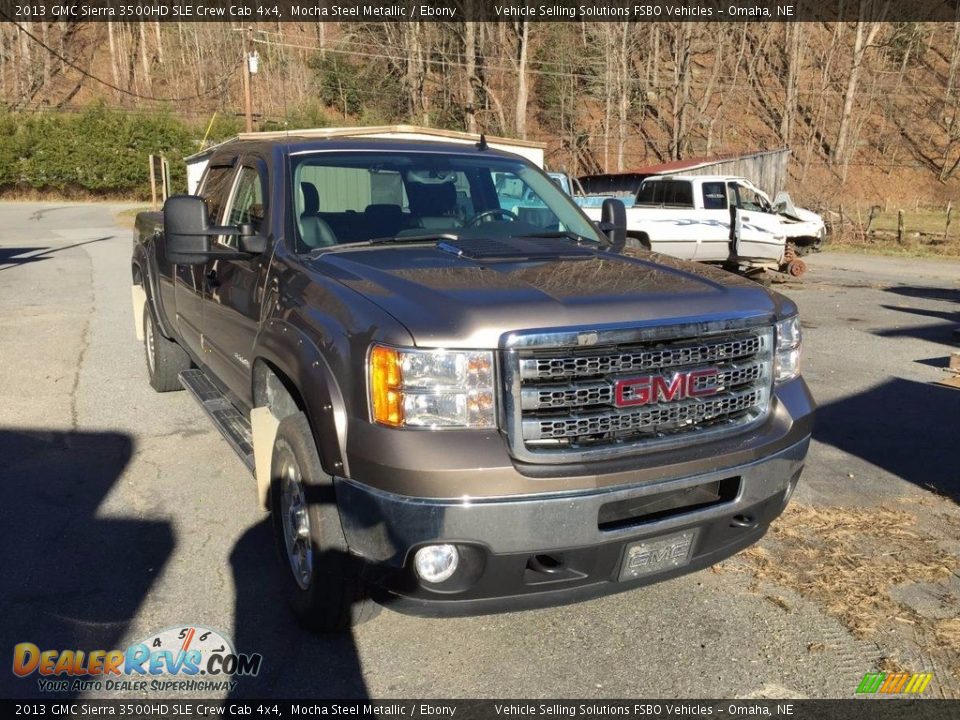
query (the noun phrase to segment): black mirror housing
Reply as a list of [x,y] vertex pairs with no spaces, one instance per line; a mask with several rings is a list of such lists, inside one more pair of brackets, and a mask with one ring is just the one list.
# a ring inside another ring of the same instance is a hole
[[[201,197],[189,195],[179,195],[168,198],[163,207],[164,237],[163,255],[169,262],[182,265],[200,265],[214,258],[240,258],[264,252],[267,245],[267,238],[256,235],[252,225],[245,224],[234,227],[210,226],[207,205]],[[214,236],[238,236],[240,251],[215,251],[212,246]]]
[[248,254],[255,255],[263,253],[267,247],[267,236],[254,234],[252,227],[242,225],[240,229],[239,246],[240,251]]
[[163,252],[166,259],[171,263],[188,265],[204,264],[211,249],[211,240],[207,205],[203,199],[197,196],[185,195],[176,195],[167,199],[163,208],[164,240]]
[[620,199],[608,198],[603,201],[601,212],[601,226],[604,230],[614,252],[621,252],[626,245],[627,229],[626,209],[624,204]]

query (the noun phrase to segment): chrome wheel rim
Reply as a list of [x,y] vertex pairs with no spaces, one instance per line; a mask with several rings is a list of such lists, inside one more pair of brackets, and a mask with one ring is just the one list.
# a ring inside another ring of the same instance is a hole
[[148,368],[152,374],[154,372],[155,364],[155,339],[153,323],[149,315],[147,315],[145,322],[145,333],[146,351]]
[[299,587],[306,590],[309,586],[312,575],[313,555],[309,518],[301,474],[295,461],[288,458],[283,463],[280,478],[282,485],[281,505],[280,510],[283,528],[283,534],[290,568]]

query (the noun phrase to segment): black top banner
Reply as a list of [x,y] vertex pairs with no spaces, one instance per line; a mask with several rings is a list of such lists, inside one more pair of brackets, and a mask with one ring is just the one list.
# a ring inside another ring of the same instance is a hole
[[43,699],[35,701],[0,701],[0,710],[6,718],[45,718],[68,717],[80,720],[110,716],[131,720],[169,718],[209,720],[214,717],[280,720],[295,718],[315,720],[322,717],[455,719],[460,720],[494,720],[501,717],[509,720],[585,718],[591,720],[614,718],[713,720],[728,718],[777,718],[781,720],[860,720],[865,717],[875,720],[953,720],[960,709],[960,701],[887,699],[873,700],[582,700],[282,700],[271,699],[239,701],[225,700],[86,700],[80,699],[58,700]]
[[330,22],[461,22],[465,21],[544,22],[647,22],[652,21],[729,22],[855,21],[876,22],[915,22],[960,20],[958,4],[952,0],[751,0],[555,0],[542,2],[532,0],[146,0],[0,0],[0,20],[11,22],[88,21],[139,21]]

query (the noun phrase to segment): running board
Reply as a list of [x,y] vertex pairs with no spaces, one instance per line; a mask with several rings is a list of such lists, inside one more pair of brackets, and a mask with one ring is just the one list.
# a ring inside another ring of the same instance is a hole
[[202,407],[216,427],[252,473],[255,466],[251,427],[249,422],[224,396],[221,392],[206,376],[202,370],[192,369],[179,373],[180,383]]

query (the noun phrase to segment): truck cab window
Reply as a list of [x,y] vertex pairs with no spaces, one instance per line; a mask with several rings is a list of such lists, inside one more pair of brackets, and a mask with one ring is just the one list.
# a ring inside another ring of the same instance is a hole
[[213,166],[208,169],[199,191],[199,196],[204,199],[207,205],[210,225],[219,225],[221,212],[230,188],[230,182],[233,176],[233,166]]
[[674,181],[667,183],[668,187],[665,192],[665,204],[687,207],[693,207],[693,195],[691,183],[686,181]]
[[[234,226],[244,224],[252,225],[255,234],[259,234],[262,228],[265,214],[262,179],[260,173],[254,168],[245,166],[241,168],[235,184],[225,225]],[[236,237],[226,237],[223,242],[230,245],[236,244]]]
[[348,152],[321,153],[299,157],[293,170],[294,212],[299,227],[298,251],[307,252],[337,244],[424,234],[433,231],[461,236],[492,239],[569,231],[598,242],[596,228],[583,217],[565,193],[538,170],[522,162],[493,154],[477,156],[455,153]]
[[[541,227],[552,231],[559,230],[559,221],[554,213],[550,211],[537,193],[523,180],[512,172],[500,172],[493,174],[494,183],[500,208],[516,216],[519,220],[532,223]],[[555,180],[551,178],[551,182],[562,190],[562,186]]]
[[703,204],[704,210],[727,210],[728,204],[726,190],[725,186],[723,182],[705,182],[702,184]]
[[740,184],[730,183],[732,189],[735,191],[737,200],[737,207],[743,210],[759,212],[769,212],[769,206],[765,199],[752,188]]

